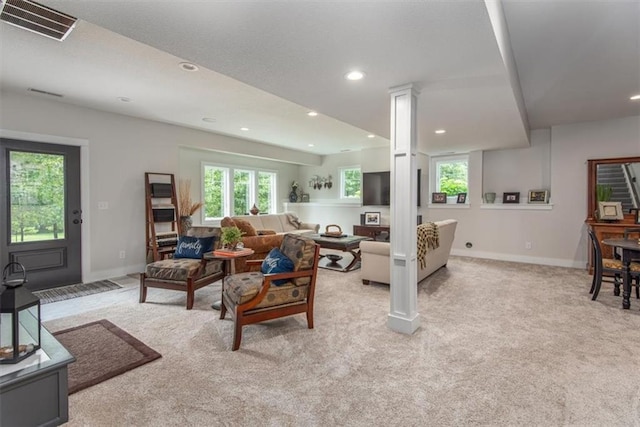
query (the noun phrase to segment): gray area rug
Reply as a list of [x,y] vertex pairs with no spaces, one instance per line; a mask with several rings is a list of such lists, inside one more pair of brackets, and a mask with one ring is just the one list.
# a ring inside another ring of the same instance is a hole
[[315,305],[315,329],[308,330],[304,314],[245,327],[240,351],[231,352],[233,324],[228,315],[223,321],[209,305],[220,297],[220,282],[196,291],[193,310],[185,310],[185,292],[149,288],[147,303],[139,304],[136,285],[117,292],[118,300],[98,309],[46,322],[46,327],[54,331],[106,318],[162,354],[162,358],[70,396],[69,426],[364,426],[637,426],[640,419],[640,352],[637,345],[640,328],[640,301],[632,297],[630,310],[621,310],[621,298],[613,295],[611,284],[604,284],[596,302],[590,299],[591,278],[584,270],[456,257],[451,258],[446,269],[441,269],[418,285],[417,303],[422,325],[412,336],[392,332],[387,326],[390,290],[385,284],[362,285],[359,270],[347,273],[319,269]]
[[33,292],[33,294],[39,297],[41,304],[45,304],[98,293],[104,292],[121,288],[122,286],[110,280],[103,280],[94,282],[70,285],[66,286]]

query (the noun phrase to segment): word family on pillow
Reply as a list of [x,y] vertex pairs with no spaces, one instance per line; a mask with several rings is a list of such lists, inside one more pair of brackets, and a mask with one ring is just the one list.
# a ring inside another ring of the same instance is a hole
[[212,251],[215,240],[215,236],[207,237],[180,236],[173,258],[186,258],[201,259],[204,253]]
[[[290,272],[294,271],[294,263],[277,248],[273,248],[264,260],[261,266],[261,272],[264,274],[268,274]],[[281,286],[289,281],[286,279],[280,279],[272,282],[275,286]]]

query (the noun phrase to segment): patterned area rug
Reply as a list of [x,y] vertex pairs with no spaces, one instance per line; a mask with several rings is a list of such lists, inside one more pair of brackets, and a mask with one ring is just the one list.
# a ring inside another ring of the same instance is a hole
[[77,360],[68,367],[69,395],[109,379],[145,364],[161,357],[160,354],[126,332],[107,320],[104,319],[53,333],[57,340],[64,345]]
[[77,284],[33,292],[33,294],[39,297],[42,304],[50,303],[93,294],[121,288],[122,286],[109,280],[103,280],[89,283]]

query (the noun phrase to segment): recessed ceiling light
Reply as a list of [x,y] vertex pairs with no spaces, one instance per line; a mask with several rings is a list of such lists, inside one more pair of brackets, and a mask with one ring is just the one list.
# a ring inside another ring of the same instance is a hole
[[240,130],[243,131],[249,131],[249,128],[245,127],[241,127]]
[[365,77],[365,73],[361,71],[356,70],[352,70],[354,71],[351,71],[345,75],[345,78],[349,80],[355,81],[363,79]]
[[630,100],[640,100],[640,94],[632,96],[631,95]]
[[306,114],[311,117],[315,117],[319,114],[315,111],[310,111]]
[[314,144],[308,144],[309,147],[314,147]]
[[366,136],[369,138],[375,138],[375,135],[374,134],[370,134]]
[[194,72],[199,70],[198,66],[197,66],[194,64],[187,62],[180,62],[179,64],[180,68],[184,70],[185,71]]
[[442,129],[435,130],[435,133],[438,134],[442,134],[446,133],[446,130]]
[[126,97],[118,97],[117,99],[121,101],[122,102],[123,102],[127,103],[133,101],[130,98]]
[[215,118],[205,117],[202,120],[205,122],[212,123],[216,122],[216,119]]

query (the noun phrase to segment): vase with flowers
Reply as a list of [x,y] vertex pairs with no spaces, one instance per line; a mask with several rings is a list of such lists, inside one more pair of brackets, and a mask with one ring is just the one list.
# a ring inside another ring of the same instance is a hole
[[185,235],[192,226],[192,216],[199,208],[203,206],[203,202],[193,202],[191,198],[191,180],[179,180],[179,187],[178,210],[180,217],[179,231],[181,235]]
[[298,183],[296,181],[292,181],[291,187],[291,191],[289,194],[289,200],[292,204],[293,203],[297,202],[298,198],[297,191],[298,187]]

